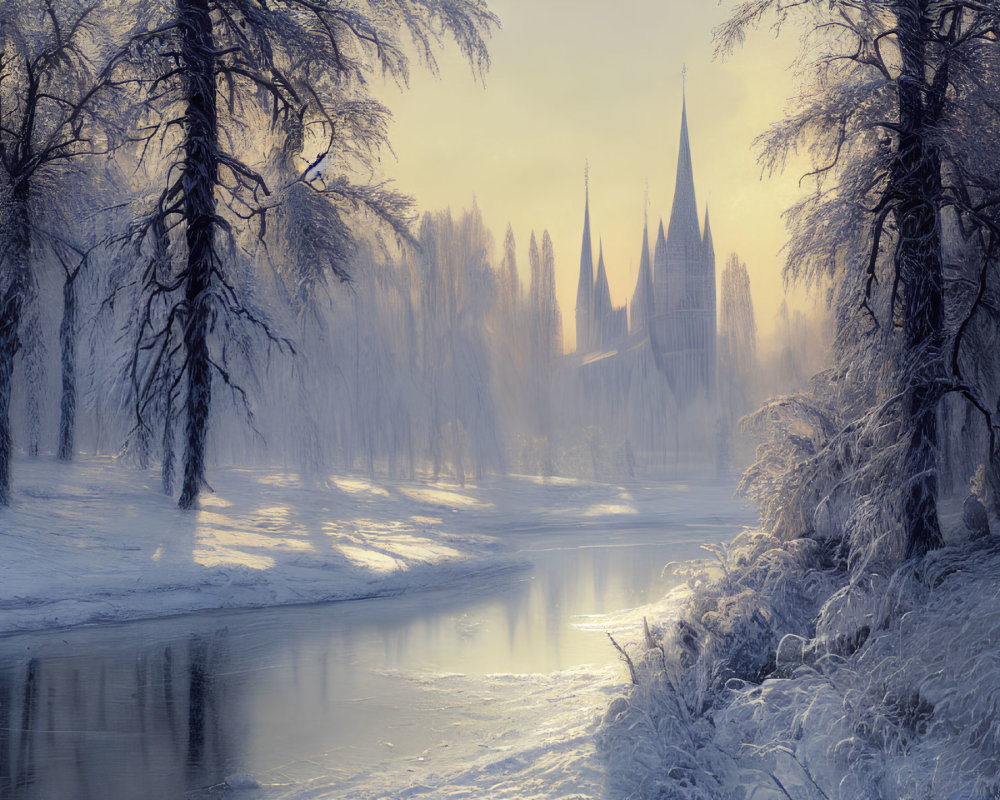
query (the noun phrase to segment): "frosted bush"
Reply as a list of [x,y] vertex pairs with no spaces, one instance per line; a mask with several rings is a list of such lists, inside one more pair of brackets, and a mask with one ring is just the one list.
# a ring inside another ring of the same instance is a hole
[[741,687],[758,683],[775,670],[775,655],[782,636],[790,631],[811,639],[810,625],[822,598],[830,593],[830,578],[815,566],[822,562],[821,546],[810,540],[785,541],[758,531],[746,531],[727,546],[714,550],[718,564],[706,564],[688,574],[691,595],[678,616],[649,627],[645,641],[631,657],[638,681],[627,697],[617,698],[608,709],[597,743],[607,763],[609,789],[612,796],[644,798],[738,798],[768,795],[748,794],[748,787],[760,786],[757,764],[744,765],[720,736],[715,717]]
[[1000,571],[1000,546],[975,542],[940,549],[887,575],[854,581],[834,567],[816,568],[817,545],[804,541],[783,542],[758,533],[742,535],[720,554],[721,574],[715,581],[691,579],[692,595],[678,616],[650,627],[645,643],[632,655],[639,684],[611,704],[599,736],[599,748],[608,761],[608,784],[611,797],[658,798],[760,798],[990,800],[1000,797],[1000,596],[995,577]]

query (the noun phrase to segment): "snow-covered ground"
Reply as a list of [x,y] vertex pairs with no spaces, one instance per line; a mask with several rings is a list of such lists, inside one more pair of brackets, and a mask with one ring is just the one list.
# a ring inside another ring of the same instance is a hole
[[688,507],[684,485],[665,493],[657,487],[625,487],[568,480],[509,477],[474,487],[425,482],[379,485],[357,477],[332,477],[320,484],[303,482],[295,474],[263,469],[214,469],[209,477],[215,491],[204,495],[198,512],[184,513],[157,490],[157,473],[141,472],[106,458],[87,458],[69,465],[50,459],[21,460],[14,463],[14,501],[0,514],[0,633],[167,616],[206,609],[268,606],[378,596],[422,589],[483,573],[526,566],[524,559],[512,556],[508,535],[578,527],[657,526],[684,519]]

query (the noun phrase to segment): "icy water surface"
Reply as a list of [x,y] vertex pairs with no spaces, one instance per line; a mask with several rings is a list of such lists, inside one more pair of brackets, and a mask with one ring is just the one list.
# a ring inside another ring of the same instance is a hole
[[[678,582],[664,564],[701,556],[700,543],[730,539],[748,519],[747,511],[715,513],[708,507],[699,519],[662,526],[636,521],[613,530],[509,532],[520,553],[535,566],[427,593],[327,605],[198,615],[164,621],[10,637],[0,640],[0,798],[230,798],[450,796],[504,796],[502,781],[508,775],[514,795],[554,797],[586,790],[598,777],[583,769],[594,719],[626,676],[603,631],[605,614],[655,601]],[[535,768],[545,771],[537,792],[515,783]],[[544,761],[552,749],[567,748],[560,767]]]

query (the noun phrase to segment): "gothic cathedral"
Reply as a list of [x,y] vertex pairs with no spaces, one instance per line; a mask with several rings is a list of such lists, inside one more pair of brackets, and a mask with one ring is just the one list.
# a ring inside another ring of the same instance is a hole
[[678,159],[672,209],[666,234],[661,220],[652,256],[649,245],[648,227],[644,225],[638,281],[628,308],[612,306],[602,251],[599,255],[596,279],[594,275],[589,212],[589,186],[585,200],[584,226],[576,310],[577,350],[584,366],[614,355],[639,349],[651,351],[653,360],[668,382],[679,409],[688,406],[696,397],[711,401],[715,388],[717,323],[715,257],[707,209],[703,228],[699,223],[685,105],[683,101]]

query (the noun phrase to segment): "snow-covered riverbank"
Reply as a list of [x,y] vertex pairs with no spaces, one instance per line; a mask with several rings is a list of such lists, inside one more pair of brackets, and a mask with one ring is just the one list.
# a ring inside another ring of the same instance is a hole
[[761,532],[746,532],[720,551],[719,570],[692,576],[690,596],[661,615],[651,614],[652,635],[629,648],[639,683],[611,703],[598,739],[607,766],[610,797],[710,800],[742,798],[841,800],[923,798],[930,800],[996,800],[1000,795],[1000,597],[996,591],[1000,546],[994,537],[972,542],[960,528],[946,529],[946,546],[884,574],[853,581],[809,539],[783,541]]
[[[414,591],[489,572],[527,566],[524,558],[513,557],[506,536],[558,528],[660,525],[680,519],[696,500],[684,485],[626,487],[567,480],[512,477],[467,487],[422,481],[381,486],[355,476],[308,483],[289,473],[262,469],[217,469],[211,475],[214,493],[204,495],[199,512],[184,513],[156,490],[157,474],[124,467],[110,459],[91,458],[69,465],[46,459],[16,462],[14,503],[0,512],[0,633],[157,617],[215,608],[253,607],[368,597]],[[717,508],[720,521],[745,512],[737,500]]]

